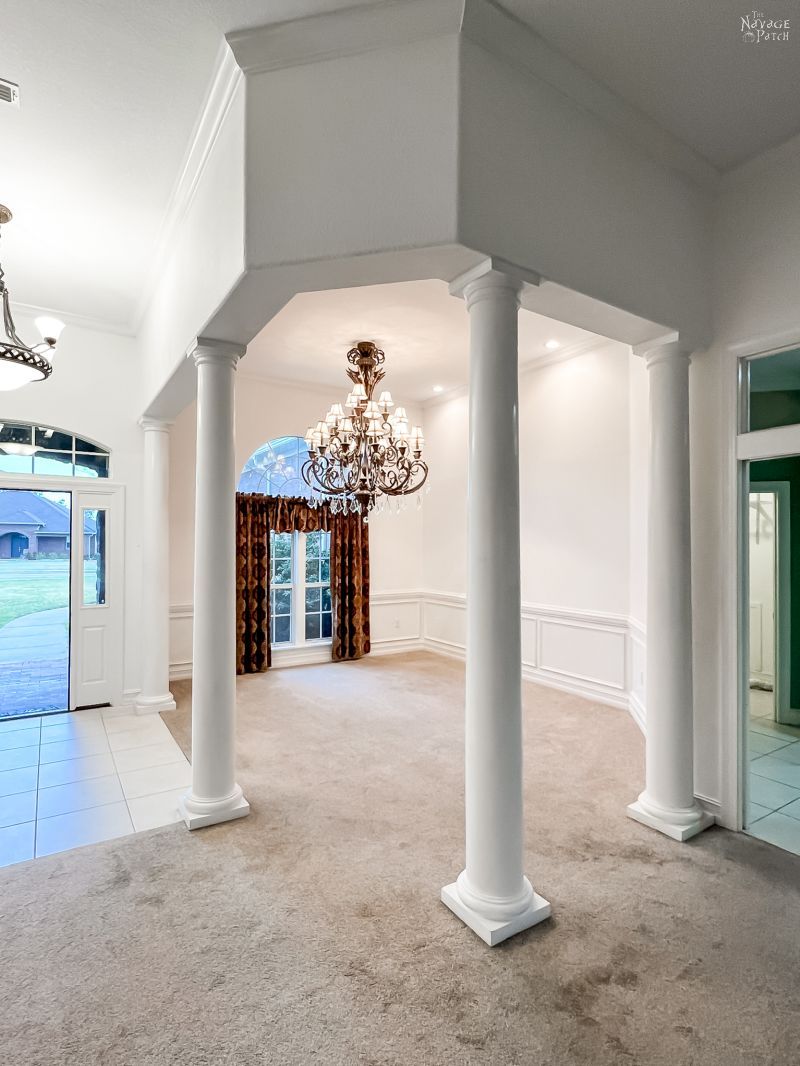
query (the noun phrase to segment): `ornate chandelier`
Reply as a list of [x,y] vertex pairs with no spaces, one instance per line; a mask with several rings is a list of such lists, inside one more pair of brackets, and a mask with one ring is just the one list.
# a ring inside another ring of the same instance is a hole
[[389,497],[405,497],[420,490],[428,477],[428,467],[422,459],[423,435],[421,427],[410,427],[404,408],[398,407],[390,414],[394,404],[388,391],[381,392],[377,401],[373,398],[376,387],[384,377],[385,354],[372,341],[360,341],[346,353],[349,366],[346,371],[353,385],[344,405],[335,403],[324,418],[307,431],[305,439],[310,457],[301,470],[315,502],[328,499],[334,511],[360,513],[366,518],[372,509],[382,510]]
[[[31,382],[45,380],[52,372],[52,366],[45,353],[50,353],[55,347],[64,325],[56,319],[45,316],[37,318],[35,322],[43,337],[43,342],[34,346],[28,346],[21,340],[16,331],[11,311],[9,293],[4,281],[4,272],[0,263],[0,297],[2,303],[5,340],[0,335],[0,391],[13,390]],[[10,221],[13,213],[6,207],[0,204],[0,226]]]

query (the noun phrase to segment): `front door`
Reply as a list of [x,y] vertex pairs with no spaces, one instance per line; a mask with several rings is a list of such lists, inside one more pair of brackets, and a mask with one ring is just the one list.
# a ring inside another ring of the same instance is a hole
[[79,489],[74,494],[72,517],[71,552],[73,563],[72,603],[73,637],[71,709],[121,702],[122,697],[123,563],[123,495],[118,488]]

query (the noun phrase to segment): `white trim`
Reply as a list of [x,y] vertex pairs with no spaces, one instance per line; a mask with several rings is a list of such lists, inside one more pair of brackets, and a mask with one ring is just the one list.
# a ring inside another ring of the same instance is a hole
[[273,647],[271,659],[272,668],[282,668],[331,662],[331,640],[320,640],[300,645],[285,647]]
[[736,458],[741,461],[776,458],[800,454],[800,425],[789,425],[767,429],[741,433],[736,437]]
[[382,49],[395,49],[428,39],[460,36],[550,87],[663,165],[682,174],[707,191],[717,193],[721,184],[721,174],[713,165],[551,47],[528,25],[487,0],[396,0],[392,3],[375,3],[284,21],[231,33],[226,37],[242,69],[249,75],[352,56]]
[[242,73],[228,45],[223,42],[217,57],[209,89],[192,134],[167,206],[140,299],[129,326],[130,335],[138,335],[145,315],[156,288],[162,277],[164,267],[173,250],[175,234],[192,204],[200,181],[243,78]]
[[233,32],[226,37],[239,65],[247,75],[260,74],[290,67],[319,63],[388,48],[395,48],[432,38],[459,34],[464,0],[396,0],[392,3],[373,3],[306,16]]
[[[624,615],[547,605],[524,603],[521,614],[523,622],[535,627],[535,652],[533,658],[523,658],[522,675],[524,679],[597,702],[629,711],[640,729],[644,732],[645,710],[642,700],[631,690],[632,641],[638,642],[644,654],[645,631],[640,622]],[[460,660],[465,659],[465,646],[462,642],[431,633],[430,607],[444,607],[454,610],[459,617],[466,612],[466,595],[435,590],[402,589],[374,592],[371,597],[371,607],[401,605],[417,607],[416,623],[406,635],[372,637],[372,655],[385,655],[424,650]],[[622,679],[593,677],[586,672],[542,666],[540,632],[542,623],[571,627],[600,635],[609,634],[621,638],[624,659]],[[330,642],[321,642],[304,646],[272,649],[273,667],[279,668],[330,661]],[[191,661],[177,661],[170,665],[170,680],[191,678]],[[170,621],[181,621],[192,618],[192,604],[177,604],[170,608]]]
[[549,45],[525,22],[521,21],[498,5],[482,0],[465,0],[462,36],[558,92],[579,108],[593,116],[626,141],[637,146],[660,164],[680,173],[708,192],[715,194],[721,189],[721,172],[700,155]]

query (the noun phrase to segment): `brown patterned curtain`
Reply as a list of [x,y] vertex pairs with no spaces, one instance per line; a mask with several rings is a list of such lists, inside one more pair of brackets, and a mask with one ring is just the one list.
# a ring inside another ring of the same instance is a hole
[[330,515],[330,578],[333,614],[332,637],[332,660],[340,661],[357,659],[370,652],[369,580],[369,549],[368,526],[359,515],[343,515],[339,513]]
[[332,514],[327,503],[315,509],[304,499],[237,493],[237,674],[261,672],[271,666],[269,581],[270,577],[269,532],[311,532],[322,530],[331,532],[330,565],[332,604],[332,660],[337,661],[360,658],[370,650],[369,631],[369,560],[368,527],[358,515]]
[[237,493],[236,501],[237,523],[236,539],[237,615],[237,674],[260,672],[268,668],[271,662],[271,652],[269,638],[269,579],[270,567],[269,544],[269,527],[266,504],[267,497]]

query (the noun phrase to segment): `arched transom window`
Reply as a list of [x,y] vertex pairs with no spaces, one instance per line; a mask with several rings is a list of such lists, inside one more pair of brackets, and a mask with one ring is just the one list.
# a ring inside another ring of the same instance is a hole
[[[304,533],[270,533],[270,641],[275,646],[293,646],[330,641],[332,629],[330,578],[330,535],[323,531]],[[303,437],[285,436],[268,441],[256,450],[245,465],[239,478],[238,492],[275,496],[310,498],[310,491],[302,477],[302,465],[308,458],[308,451]]]
[[302,477],[302,465],[310,457],[303,437],[283,436],[269,441],[258,448],[246,463],[239,480],[238,491],[245,493],[258,493],[271,496],[297,497],[310,498],[310,490]]
[[51,477],[55,476],[105,478],[109,476],[109,451],[94,442],[57,428],[0,420],[0,473],[25,474]]

